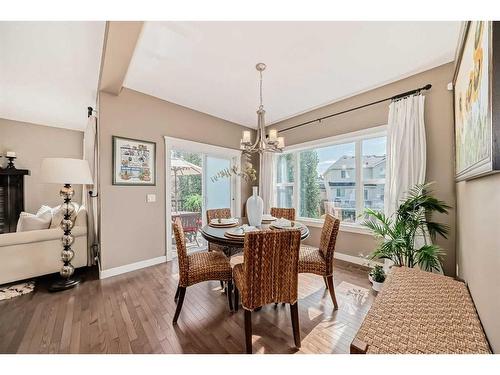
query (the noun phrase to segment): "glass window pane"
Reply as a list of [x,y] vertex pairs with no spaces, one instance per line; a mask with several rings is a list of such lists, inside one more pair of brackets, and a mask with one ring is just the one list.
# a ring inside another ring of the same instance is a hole
[[206,209],[220,208],[231,207],[231,178],[221,178],[214,180],[210,177],[215,175],[222,170],[229,170],[231,167],[231,160],[207,155],[206,160]]
[[[171,217],[172,223],[179,219],[184,230],[187,249],[188,253],[201,250],[206,249],[206,242],[199,233],[202,223],[202,182],[203,170],[202,165],[203,155],[200,153],[195,153],[179,150],[171,150],[171,168],[170,172],[171,190]],[[173,257],[177,257],[175,238],[172,230]]]
[[348,143],[300,152],[300,217],[321,218],[328,212],[346,222],[354,222],[356,217],[356,182],[355,143]]
[[287,154],[283,154],[278,156],[277,163],[277,183],[289,183],[294,182],[294,170],[295,154],[289,153]]
[[293,186],[280,186],[278,187],[277,188],[277,207],[288,208],[292,208],[293,206]]
[[383,213],[384,207],[384,193],[385,185],[386,163],[386,137],[379,137],[365,140],[362,143],[362,152],[364,203],[364,208],[370,208]]

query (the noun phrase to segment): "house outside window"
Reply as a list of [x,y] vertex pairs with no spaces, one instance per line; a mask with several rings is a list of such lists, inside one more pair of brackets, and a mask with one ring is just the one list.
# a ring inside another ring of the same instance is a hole
[[384,196],[386,165],[386,132],[384,126],[344,135],[302,145],[293,146],[277,157],[276,167],[275,202],[280,207],[294,207],[298,208],[297,216],[304,221],[310,220],[321,221],[327,212],[341,219],[345,223],[356,223],[363,220],[363,210],[369,208],[383,212],[384,208]]

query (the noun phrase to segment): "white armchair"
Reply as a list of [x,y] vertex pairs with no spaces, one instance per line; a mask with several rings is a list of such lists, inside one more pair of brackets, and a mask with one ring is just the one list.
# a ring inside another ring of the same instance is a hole
[[[61,254],[62,249],[61,238],[64,232],[59,228],[52,229],[38,230],[23,232],[19,232],[0,234],[0,285],[16,281],[58,272],[61,267]],[[87,265],[87,223],[86,210],[81,207],[75,220],[75,225],[72,230],[72,235],[76,238],[72,248],[75,253],[72,263],[75,268],[82,267]]]

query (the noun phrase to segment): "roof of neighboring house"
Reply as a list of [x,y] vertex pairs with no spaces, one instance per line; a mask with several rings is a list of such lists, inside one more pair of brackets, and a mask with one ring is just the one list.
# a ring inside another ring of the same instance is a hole
[[[355,163],[355,156],[348,156],[344,155],[331,165],[324,173],[325,174],[330,170],[354,169]],[[381,163],[385,161],[386,156],[374,155],[364,155],[363,158],[363,166],[367,168],[372,168]]]

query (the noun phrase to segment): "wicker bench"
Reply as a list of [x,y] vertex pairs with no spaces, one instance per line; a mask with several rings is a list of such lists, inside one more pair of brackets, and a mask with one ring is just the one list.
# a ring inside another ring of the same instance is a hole
[[449,277],[404,267],[393,267],[383,287],[351,344],[350,354],[373,354],[382,353],[386,354],[409,353],[417,354],[446,353],[458,354],[465,353],[491,353],[488,343],[471,297],[465,284]]

